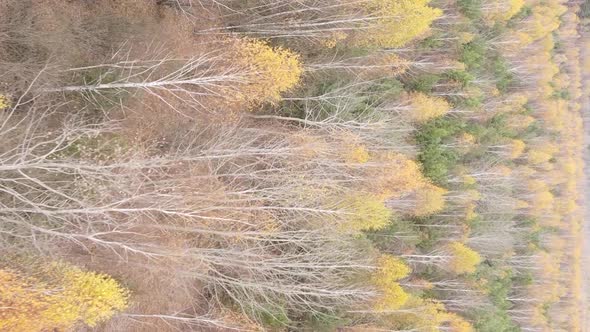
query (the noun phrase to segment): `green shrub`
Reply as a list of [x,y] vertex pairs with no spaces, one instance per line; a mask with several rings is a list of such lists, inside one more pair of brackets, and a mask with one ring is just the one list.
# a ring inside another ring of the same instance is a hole
[[440,76],[433,74],[425,74],[418,76],[407,82],[405,84],[407,90],[416,91],[428,94],[431,93],[435,85],[441,80]]

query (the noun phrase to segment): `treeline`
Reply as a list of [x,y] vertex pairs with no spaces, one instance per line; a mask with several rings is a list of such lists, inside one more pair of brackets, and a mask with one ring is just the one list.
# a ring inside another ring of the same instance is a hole
[[0,305],[0,328],[8,331],[74,329],[86,325],[107,331],[202,329],[342,331],[579,331],[582,327],[582,227],[583,129],[581,109],[585,63],[579,32],[583,6],[558,0],[428,1],[383,0],[223,1],[30,1],[0,0],[0,135],[4,142],[0,151],[0,245],[9,255],[0,260]]

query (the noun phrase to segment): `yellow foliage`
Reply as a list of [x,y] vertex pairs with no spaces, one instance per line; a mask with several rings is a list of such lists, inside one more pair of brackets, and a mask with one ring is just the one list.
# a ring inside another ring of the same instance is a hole
[[428,216],[440,211],[444,208],[446,203],[445,196],[447,194],[447,190],[436,186],[431,184],[426,184],[425,186],[417,190],[416,195],[416,200],[414,209],[412,214],[415,216]]
[[535,192],[546,191],[548,190],[548,184],[540,180],[534,179],[529,181],[528,182],[527,187],[529,191]]
[[533,13],[525,22],[526,27],[524,29],[528,31],[533,40],[538,40],[548,35],[559,28],[560,24],[560,17],[567,9],[567,7],[557,4],[552,4],[548,2],[546,3],[537,5],[533,7]]
[[526,177],[532,177],[536,174],[536,170],[533,169],[533,168],[526,166],[518,166],[516,169],[517,173],[521,176]]
[[479,201],[481,198],[481,193],[478,191],[474,189],[469,189],[465,191],[465,200],[468,201],[472,202],[475,201]]
[[370,171],[370,173],[365,176],[371,180],[368,184],[368,189],[377,194],[384,199],[397,198],[414,191],[424,186],[426,182],[421,172],[420,166],[414,161],[401,154],[393,153],[385,153],[374,155],[374,162],[380,164],[380,167]]
[[240,42],[238,48],[238,55],[245,65],[251,69],[253,73],[251,80],[241,92],[243,99],[252,102],[278,102],[281,98],[281,93],[285,92],[297,85],[303,72],[303,70],[298,55],[288,50],[281,47],[277,47],[273,48],[261,40],[248,39]]
[[447,313],[447,319],[450,331],[455,332],[474,332],[475,330],[471,323],[470,323],[460,316],[455,313]]
[[374,309],[377,311],[385,311],[394,310],[398,309],[404,305],[408,299],[409,296],[400,285],[396,282],[391,282],[386,285],[378,285],[383,287],[380,288],[380,296],[377,300],[374,305]]
[[510,148],[510,157],[511,159],[515,159],[521,156],[525,149],[526,145],[522,140],[514,139],[511,141]]
[[578,209],[578,206],[575,200],[571,199],[567,199],[563,201],[560,201],[557,207],[557,212],[558,212],[563,215],[567,215],[573,212],[577,209]]
[[515,15],[522,9],[525,4],[525,0],[509,0],[509,9],[505,12],[504,16],[504,20],[507,20],[511,18]]
[[99,322],[107,320],[114,315],[115,312],[125,309],[127,305],[128,291],[126,290],[113,279],[103,274],[92,272],[85,272],[76,267],[63,264],[53,264],[51,270],[56,276],[62,278],[61,284],[64,289],[62,295],[63,299],[63,303],[59,305],[62,309],[64,314],[69,315],[75,314],[75,318],[81,320],[89,326],[96,326]]
[[432,22],[443,14],[442,10],[428,6],[429,0],[371,0],[367,2],[361,2],[361,6],[373,17],[379,17],[378,21],[374,28],[367,30],[359,44],[366,46],[372,46],[385,48],[392,47],[399,47],[426,33],[429,29]]
[[485,4],[486,8],[488,8],[485,14],[486,19],[493,21],[507,21],[519,12],[525,4],[525,0],[487,0]]
[[561,164],[562,167],[565,172],[570,175],[574,175],[575,174],[578,167],[578,166],[575,160],[571,159],[568,159],[567,161]]
[[417,122],[422,123],[434,118],[439,117],[447,113],[451,108],[448,102],[444,98],[438,97],[429,96],[425,94],[417,92],[418,93],[412,93],[409,95],[411,107],[410,115],[411,119]]
[[396,281],[403,279],[409,275],[411,271],[409,267],[400,259],[389,255],[382,255],[377,262],[377,271],[371,276],[372,283],[376,286],[380,293],[374,305],[374,309],[378,311],[385,311],[398,309],[405,304],[409,296]]
[[522,200],[516,200],[516,209],[526,209],[530,207],[530,206],[526,201]]
[[383,200],[371,194],[357,194],[359,195],[352,196],[345,200],[344,204],[346,209],[349,211],[349,217],[344,225],[345,230],[359,231],[362,230],[376,230],[384,228],[390,222],[392,215],[391,210],[386,207]]
[[554,196],[548,191],[544,191],[537,193],[533,196],[533,200],[532,203],[536,211],[537,210],[546,210],[552,207],[554,199]]
[[41,272],[45,282],[34,278],[26,278],[12,271],[0,270],[0,305],[4,307],[15,307],[13,311],[1,311],[0,329],[8,331],[40,331],[54,328],[63,329],[68,329],[78,322],[82,322],[92,327],[111,318],[116,312],[127,308],[128,291],[123,288],[113,279],[105,275],[92,272],[85,272],[73,266],[62,263],[56,263],[47,265]]
[[51,327],[50,323],[41,318],[43,313],[49,306],[48,296],[45,293],[45,288],[38,284],[33,280],[25,277],[13,271],[7,270],[0,270],[0,307],[3,307],[0,311],[0,331],[39,331],[47,327]]
[[537,150],[533,150],[528,152],[528,162],[534,165],[541,164],[548,161],[552,158],[552,154],[549,153],[544,151]]
[[521,109],[528,103],[529,99],[527,96],[521,93],[514,93],[507,98],[502,105],[498,107],[497,112],[500,113],[511,113],[517,110]]
[[462,32],[458,34],[459,41],[461,44],[465,44],[469,43],[475,39],[475,34],[467,32]]
[[380,256],[377,262],[378,269],[373,276],[373,281],[376,285],[387,284],[391,281],[397,281],[402,279],[408,276],[411,272],[411,270],[407,264],[399,258],[390,255],[384,254]]
[[368,162],[370,157],[369,153],[363,145],[360,145],[356,146],[352,146],[345,157],[346,161],[352,163],[364,163]]
[[442,325],[447,319],[447,313],[442,303],[428,299],[426,300],[416,296],[410,296],[403,307],[404,310],[387,315],[384,319],[387,322],[388,328],[396,330],[431,332],[439,332]]
[[10,100],[4,95],[2,94],[0,94],[0,111],[7,108],[11,106]]
[[472,176],[468,175],[464,175],[462,178],[463,182],[467,185],[473,185],[477,183],[477,180]]
[[521,130],[523,130],[529,127],[535,120],[536,119],[531,116],[527,115],[522,115],[518,114],[516,115],[510,116],[510,120],[508,124],[508,126],[514,129]]
[[345,39],[349,36],[347,34],[341,31],[338,31],[334,33],[333,32],[330,38],[328,38],[322,42],[324,46],[325,47],[329,49],[335,48],[338,44],[340,42]]
[[475,272],[477,266],[481,261],[481,256],[475,251],[466,246],[462,243],[458,242],[453,242],[448,245],[448,250],[452,257],[448,265],[451,270],[456,273],[460,274],[467,273],[471,273]]
[[476,137],[473,135],[469,133],[463,132],[458,138],[458,143],[466,147],[470,147],[474,145],[476,142]]

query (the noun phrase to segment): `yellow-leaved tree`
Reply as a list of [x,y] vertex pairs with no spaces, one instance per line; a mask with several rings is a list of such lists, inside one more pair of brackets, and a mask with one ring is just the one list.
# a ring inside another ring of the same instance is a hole
[[455,332],[474,332],[475,330],[472,324],[464,319],[464,318],[455,313],[453,313],[449,312],[448,314],[447,312],[447,322],[449,330]]
[[364,145],[351,145],[349,149],[347,149],[346,153],[344,157],[345,157],[346,162],[351,163],[366,163],[368,162],[370,158],[370,154],[369,153]]
[[253,103],[267,102],[278,102],[281,98],[281,93],[285,92],[297,85],[303,72],[299,56],[291,51],[281,47],[272,47],[262,41],[254,39],[246,39],[239,41],[237,49],[237,56],[244,65],[249,68],[248,72],[251,73],[247,79],[247,85],[240,90],[241,98]]
[[107,275],[84,271],[71,265],[63,263],[51,263],[39,269],[38,276],[28,277],[9,269],[0,269],[0,306],[6,309],[0,311],[0,331],[27,331],[34,332],[54,329],[69,330],[77,324],[82,323],[92,327],[111,318],[117,311],[121,311],[127,307],[129,292],[116,281]]
[[481,256],[477,252],[466,246],[460,242],[453,242],[447,245],[447,249],[451,257],[448,263],[448,268],[452,271],[458,274],[471,273],[475,272],[477,267],[481,261]]
[[360,44],[367,46],[384,47],[399,47],[428,32],[431,24],[434,20],[442,16],[442,10],[428,6],[430,0],[373,0],[360,3],[363,9],[373,17],[377,17],[377,22],[372,29],[368,29],[362,36]]
[[423,299],[417,296],[410,296],[401,310],[394,312],[383,317],[384,322],[389,330],[404,331],[413,331],[436,332],[441,331],[441,327],[447,319],[447,313],[443,304],[431,299]]
[[509,151],[510,159],[515,159],[521,156],[526,148],[526,144],[521,140],[517,139],[512,139],[509,145]]
[[450,108],[451,108],[449,104],[444,98],[429,96],[419,92],[409,94],[410,110],[410,118],[418,123],[422,123],[434,118],[442,116],[449,112]]
[[376,153],[371,160],[372,162],[379,163],[380,167],[371,168],[366,170],[365,178],[368,179],[367,184],[367,190],[376,194],[385,199],[398,198],[408,194],[419,188],[425,186],[426,180],[421,172],[420,166],[415,162],[402,154],[396,153]]
[[10,102],[8,98],[4,95],[0,93],[0,110],[6,109],[6,108],[10,107]]
[[375,283],[379,284],[383,281],[398,281],[408,276],[411,272],[410,268],[402,259],[386,254],[382,254],[377,261],[378,269],[374,276]]
[[527,159],[530,164],[536,165],[541,164],[550,160],[553,156],[552,152],[547,149],[533,149],[535,150],[530,150],[528,153],[528,159]]
[[421,216],[428,216],[440,211],[445,207],[446,203],[445,195],[447,194],[447,190],[429,183],[428,183],[416,191],[415,198],[414,209],[413,207],[412,215],[420,217]]
[[525,0],[486,0],[485,4],[484,17],[492,23],[499,21],[507,21],[518,13],[523,7],[525,3]]
[[405,291],[398,282],[398,281],[406,277],[410,274],[411,270],[401,259],[385,254],[378,259],[376,272],[372,275],[372,282],[377,288],[380,294],[377,299],[374,305],[374,309],[378,311],[386,311],[398,309],[404,305],[410,296]]
[[384,228],[391,221],[392,213],[384,204],[384,200],[374,195],[365,193],[351,196],[344,200],[343,207],[349,214],[345,224],[342,225],[344,230],[360,231],[361,230],[378,230]]

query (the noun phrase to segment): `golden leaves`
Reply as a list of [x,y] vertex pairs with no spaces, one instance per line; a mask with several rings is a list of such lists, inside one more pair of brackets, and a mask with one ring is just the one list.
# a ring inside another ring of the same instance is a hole
[[424,34],[428,31],[432,22],[443,14],[441,9],[430,7],[427,0],[373,0],[363,4],[365,11],[379,18],[374,28],[368,29],[359,43],[362,45],[380,47],[399,47]]
[[481,256],[477,252],[466,246],[462,243],[458,242],[452,242],[446,247],[451,255],[451,259],[448,266],[450,270],[458,274],[469,273],[474,273],[481,260]]
[[299,56],[291,51],[280,47],[272,47],[262,41],[254,39],[247,39],[240,42],[237,51],[238,55],[245,64],[251,71],[248,83],[241,92],[243,98],[251,102],[257,103],[262,102],[278,102],[281,98],[281,93],[285,92],[297,85],[303,72],[303,69],[299,60]]
[[0,94],[0,111],[10,107],[11,105],[11,103],[7,96]]
[[428,121],[428,120],[442,116],[449,112],[451,107],[445,99],[440,97],[429,96],[419,92],[409,94],[410,106],[410,116],[412,120],[421,123]]
[[53,263],[41,268],[40,278],[28,278],[10,270],[0,270],[0,306],[5,307],[11,307],[15,310],[4,310],[0,312],[0,328],[4,331],[40,331],[53,328],[68,329],[78,322],[83,322],[91,327],[109,319],[117,312],[126,308],[129,294],[117,281],[105,275],[93,272],[86,272],[65,263]]
[[409,297],[408,295],[397,281],[398,281],[408,276],[411,270],[403,261],[398,258],[388,255],[382,255],[378,260],[377,264],[378,266],[377,270],[372,277],[372,283],[378,287],[382,294],[376,302],[374,307],[378,311],[396,310],[405,304]]

